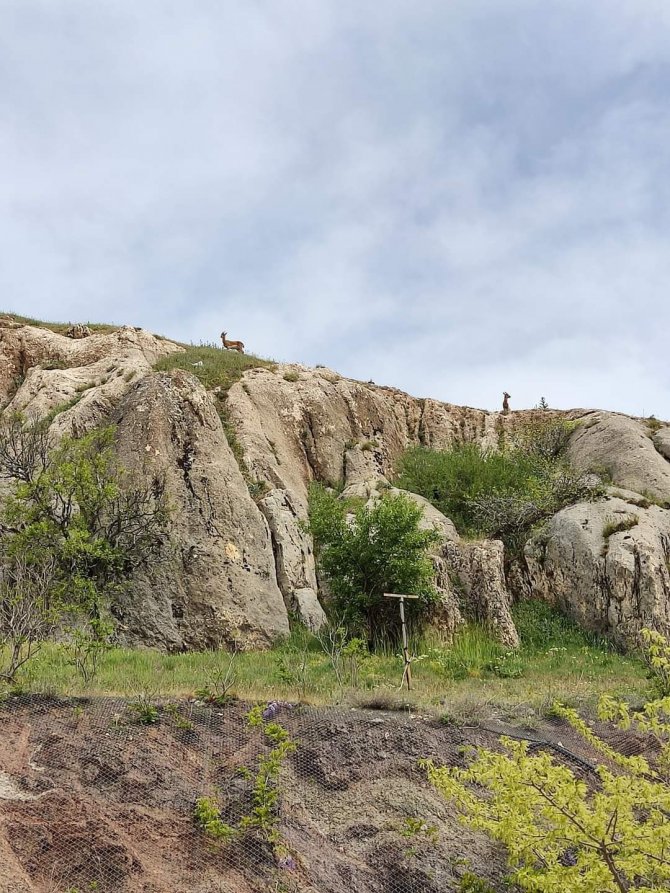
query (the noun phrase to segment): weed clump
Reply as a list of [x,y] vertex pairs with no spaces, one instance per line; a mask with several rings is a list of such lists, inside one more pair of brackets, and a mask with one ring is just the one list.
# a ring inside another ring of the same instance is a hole
[[607,519],[604,525],[602,533],[604,539],[607,540],[614,534],[627,531],[638,525],[640,518],[636,515],[628,515],[623,518],[619,519],[611,517]]

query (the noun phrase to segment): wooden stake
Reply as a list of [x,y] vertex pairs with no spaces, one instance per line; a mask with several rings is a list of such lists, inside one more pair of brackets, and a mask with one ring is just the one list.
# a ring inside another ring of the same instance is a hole
[[404,604],[404,599],[418,599],[419,595],[388,593],[384,593],[384,597],[399,599],[399,603],[402,633],[404,667],[401,688],[406,681],[408,691],[411,690],[411,659],[409,653]]

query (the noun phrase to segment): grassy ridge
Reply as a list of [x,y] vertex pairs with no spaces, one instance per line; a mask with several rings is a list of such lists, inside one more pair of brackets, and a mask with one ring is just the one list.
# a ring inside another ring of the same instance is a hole
[[[45,322],[31,318],[22,316],[15,313],[4,311],[0,311],[0,316],[9,317],[18,323],[43,328],[59,334],[65,334],[70,326],[72,325],[72,321],[68,322]],[[116,331],[120,327],[110,324],[93,323],[91,322],[82,323],[78,319],[77,322],[88,325],[91,330],[95,332],[108,333]]]
[[224,394],[242,375],[248,369],[260,367],[274,368],[275,364],[272,360],[260,358],[250,354],[241,354],[236,351],[223,349],[215,345],[189,345],[184,351],[174,353],[160,359],[154,367],[157,371],[169,371],[176,368],[183,369],[197,376],[203,385],[210,390],[219,387]]

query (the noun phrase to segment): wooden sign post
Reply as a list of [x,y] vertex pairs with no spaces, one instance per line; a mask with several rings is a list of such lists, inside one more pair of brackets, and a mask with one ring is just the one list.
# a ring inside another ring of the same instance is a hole
[[409,653],[406,623],[405,617],[404,604],[404,599],[419,599],[418,595],[388,593],[384,593],[384,597],[399,599],[400,614],[402,633],[404,666],[403,675],[400,688],[406,682],[409,691],[411,688],[411,659]]

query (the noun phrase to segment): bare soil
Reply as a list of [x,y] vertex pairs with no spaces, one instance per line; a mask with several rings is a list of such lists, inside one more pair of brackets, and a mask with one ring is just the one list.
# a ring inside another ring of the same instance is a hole
[[[462,827],[453,810],[428,784],[417,760],[428,757],[445,764],[462,764],[464,745],[496,746],[498,736],[508,728],[457,728],[426,717],[375,711],[283,707],[277,717],[298,744],[282,770],[279,827],[289,857],[281,859],[268,843],[250,833],[223,847],[209,842],[193,821],[194,805],[197,797],[218,795],[226,820],[235,821],[250,810],[250,782],[239,773],[240,766],[254,767],[259,755],[268,751],[260,732],[246,726],[247,705],[233,703],[222,709],[184,702],[172,713],[161,709],[156,723],[143,726],[132,720],[124,702],[112,700],[76,701],[35,698],[11,698],[0,705],[0,892],[7,893],[254,893],[258,891],[338,893],[444,893],[457,890],[464,871],[473,871],[502,892],[506,871],[503,852],[487,839]],[[527,735],[552,738],[588,762],[594,756],[567,728],[548,725]],[[424,829],[408,836],[406,819],[421,819]],[[575,762],[577,772],[589,771]]]

